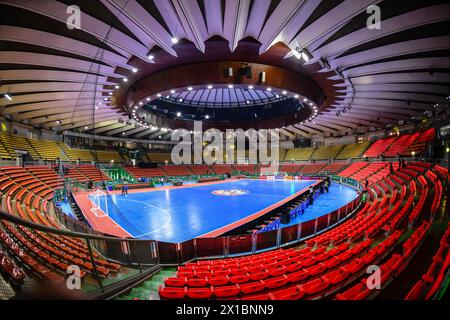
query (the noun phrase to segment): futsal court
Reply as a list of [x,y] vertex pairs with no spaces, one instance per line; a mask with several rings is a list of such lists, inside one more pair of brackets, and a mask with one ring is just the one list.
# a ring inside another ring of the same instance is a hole
[[[220,183],[164,189],[146,192],[138,192],[125,195],[120,194],[102,195],[90,194],[89,199],[98,204],[102,211],[108,213],[108,217],[116,223],[134,238],[159,240],[169,242],[180,242],[202,236],[216,236],[255,218],[275,208],[306,190],[309,186],[317,184],[317,180],[284,181],[280,180],[237,180]],[[291,222],[296,223],[313,219],[321,215],[326,214],[344,205],[356,197],[356,192],[351,188],[344,186],[332,184],[329,192],[319,196],[314,205],[307,208],[304,214]]]

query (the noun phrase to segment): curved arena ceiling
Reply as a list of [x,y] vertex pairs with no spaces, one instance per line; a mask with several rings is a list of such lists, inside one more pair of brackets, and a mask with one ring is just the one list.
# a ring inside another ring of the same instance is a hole
[[[163,134],[165,139],[171,135],[156,129],[138,125],[132,120],[130,96],[144,89],[138,85],[141,80],[172,67],[211,61],[237,61],[270,65],[296,72],[310,79],[320,88],[324,97],[315,120],[279,128],[286,137],[319,135],[323,136],[338,135],[351,129],[355,132],[416,120],[435,105],[448,103],[450,76],[450,5],[448,1],[300,0],[101,0],[95,1],[53,0],[0,0],[0,113],[11,120],[47,129],[81,131],[112,136],[116,135],[138,138],[150,138]],[[381,29],[369,29],[366,24],[370,16],[366,9],[372,4],[380,7]],[[68,5],[80,6],[80,29],[67,29]],[[311,58],[307,62],[297,59],[293,52],[299,48],[308,52]]]

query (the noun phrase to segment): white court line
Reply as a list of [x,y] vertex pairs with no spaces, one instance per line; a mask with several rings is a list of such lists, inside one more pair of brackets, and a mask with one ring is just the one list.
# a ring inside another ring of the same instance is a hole
[[[138,235],[133,235],[134,238],[138,238],[152,233],[156,232],[165,227],[171,222],[171,216],[170,212],[165,209],[146,203],[142,201],[135,200],[129,199],[125,199],[115,198],[116,200],[125,201],[130,201],[144,204],[146,206],[153,207],[163,212],[168,216],[168,220],[164,224],[157,228],[149,232]],[[116,204],[113,198],[111,196],[111,200],[112,200],[114,204]],[[116,223],[120,225],[120,223],[119,223],[113,219]],[[130,234],[131,234],[127,229],[126,231]],[[122,228],[125,230],[123,227]]]
[[[131,237],[133,237],[133,235],[124,228],[116,221],[108,215],[105,214],[104,216],[100,216],[100,218],[103,217],[107,217],[112,221],[116,224],[115,225],[114,227],[117,227],[121,229]],[[92,199],[90,199],[89,195],[91,195],[90,193],[87,198],[93,203],[94,203]]]

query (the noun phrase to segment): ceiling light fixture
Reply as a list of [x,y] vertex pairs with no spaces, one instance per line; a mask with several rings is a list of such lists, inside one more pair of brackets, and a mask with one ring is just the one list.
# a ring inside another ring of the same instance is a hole
[[307,62],[313,57],[311,54],[308,50],[304,48],[302,49],[298,47],[294,50],[292,50],[293,55],[299,60],[304,60],[302,61]]

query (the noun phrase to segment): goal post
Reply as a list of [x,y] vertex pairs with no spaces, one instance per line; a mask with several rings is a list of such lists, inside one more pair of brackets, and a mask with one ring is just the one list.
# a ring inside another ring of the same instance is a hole
[[91,194],[91,203],[92,205],[91,210],[95,215],[97,217],[109,216],[108,203],[108,198],[105,192],[97,188],[93,194]]
[[288,176],[288,174],[287,172],[283,172],[276,171],[272,172],[261,172],[261,175],[259,176],[263,177],[268,180],[283,179],[287,176]]

